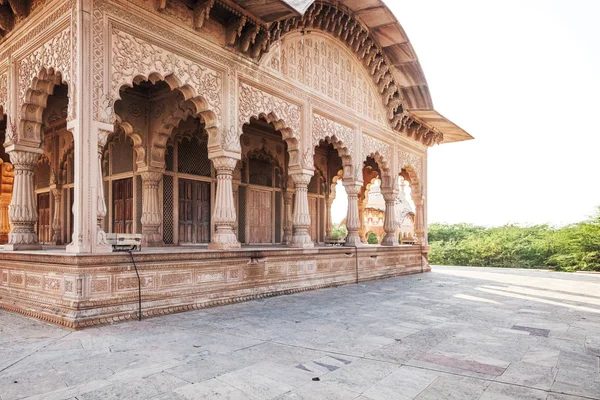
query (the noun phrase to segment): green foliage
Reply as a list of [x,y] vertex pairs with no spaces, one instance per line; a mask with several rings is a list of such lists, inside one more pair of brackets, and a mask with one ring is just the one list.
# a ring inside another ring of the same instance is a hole
[[334,224],[333,227],[332,236],[335,237],[346,237],[347,235],[347,230],[345,225],[339,224]]
[[600,271],[600,207],[595,216],[586,221],[560,228],[554,228],[547,225],[528,226],[510,225],[488,228],[466,224],[431,224],[429,228],[430,260],[431,264],[449,265],[532,268],[549,268],[565,271]]
[[370,232],[367,238],[367,243],[370,244],[378,244],[379,242],[377,236],[374,232]]

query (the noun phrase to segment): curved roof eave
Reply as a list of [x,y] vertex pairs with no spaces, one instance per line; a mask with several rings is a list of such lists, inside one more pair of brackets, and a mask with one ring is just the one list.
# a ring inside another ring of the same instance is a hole
[[392,72],[396,81],[401,87],[401,91],[410,116],[444,134],[444,143],[474,139],[471,135],[454,123],[435,111],[426,78],[415,51],[408,38],[406,33],[393,13],[382,0],[339,0],[339,3],[350,9],[363,24],[369,29],[372,36],[382,49],[392,67]]
[[408,116],[418,121],[434,131],[438,131],[444,135],[443,143],[453,142],[473,139],[471,135],[443,116],[435,111],[426,79],[415,51],[402,27],[396,17],[382,0],[267,0],[259,2],[255,0],[219,0],[223,1],[232,1],[251,12],[258,17],[268,22],[284,19],[294,16],[301,16],[315,2],[327,3],[346,7],[368,30],[370,35],[382,50],[386,58],[392,74],[401,93]]

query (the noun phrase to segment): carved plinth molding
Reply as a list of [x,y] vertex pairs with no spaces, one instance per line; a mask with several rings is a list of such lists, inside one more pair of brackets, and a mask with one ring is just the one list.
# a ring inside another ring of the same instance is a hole
[[213,214],[213,220],[216,230],[212,237],[209,249],[233,249],[242,247],[235,233],[235,227],[237,220],[232,184],[233,172],[237,164],[238,160],[234,158],[222,156],[211,159],[216,170],[217,178],[217,185],[215,201],[215,206]]

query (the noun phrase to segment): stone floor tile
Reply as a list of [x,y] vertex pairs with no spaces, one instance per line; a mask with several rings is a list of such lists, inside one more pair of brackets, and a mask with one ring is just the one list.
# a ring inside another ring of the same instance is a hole
[[271,399],[279,396],[295,388],[295,387],[284,382],[267,377],[267,376],[251,372],[247,368],[218,376],[217,380],[225,383],[241,391],[250,398],[265,399]]
[[350,391],[339,387],[328,382],[314,382],[312,381],[277,398],[279,400],[355,400],[359,395],[355,392]]
[[[248,400],[250,397],[242,391],[226,383],[215,378],[203,382],[192,384],[178,388],[173,391],[173,394],[188,400],[211,400],[215,399],[232,400]],[[169,398],[170,395],[166,395],[162,398]]]
[[322,377],[322,380],[334,386],[355,392],[362,393],[389,375],[400,367],[399,365],[385,362],[376,361],[365,359],[359,359],[348,365],[332,372]]
[[546,391],[507,384],[492,382],[479,399],[480,400],[546,400],[548,394]]
[[462,377],[454,375],[445,375],[439,377],[414,399],[419,400],[437,400],[441,398],[445,400],[478,400],[490,384],[489,381],[479,379]]
[[525,362],[529,364],[534,364],[539,366],[552,367],[557,367],[560,351],[544,348],[531,348],[526,352],[521,361]]
[[502,375],[496,378],[496,381],[544,390],[549,390],[551,388],[557,373],[557,369],[552,367],[542,366],[525,362],[515,362],[510,365]]
[[374,400],[382,400],[393,399],[397,400],[412,399],[416,397],[438,378],[440,374],[432,371],[421,369],[403,366],[394,371],[389,375],[364,392],[363,395]]

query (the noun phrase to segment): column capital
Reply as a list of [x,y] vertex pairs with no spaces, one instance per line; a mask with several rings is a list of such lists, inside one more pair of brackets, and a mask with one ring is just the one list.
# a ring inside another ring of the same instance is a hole
[[399,194],[400,193],[396,190],[390,189],[385,189],[381,191],[381,193],[385,201],[388,202],[395,201],[397,198]]
[[157,184],[159,183],[163,176],[164,171],[150,170],[146,170],[148,171],[141,171],[140,175],[144,184]]
[[343,185],[345,189],[347,194],[353,196],[358,196],[360,193],[363,186],[363,183],[355,182],[344,182]]
[[290,176],[296,186],[304,187],[308,185],[314,175],[314,173],[301,172],[299,173],[291,174]]
[[233,173],[234,170],[239,160],[238,159],[226,156],[219,156],[212,159],[213,164],[218,173]]

